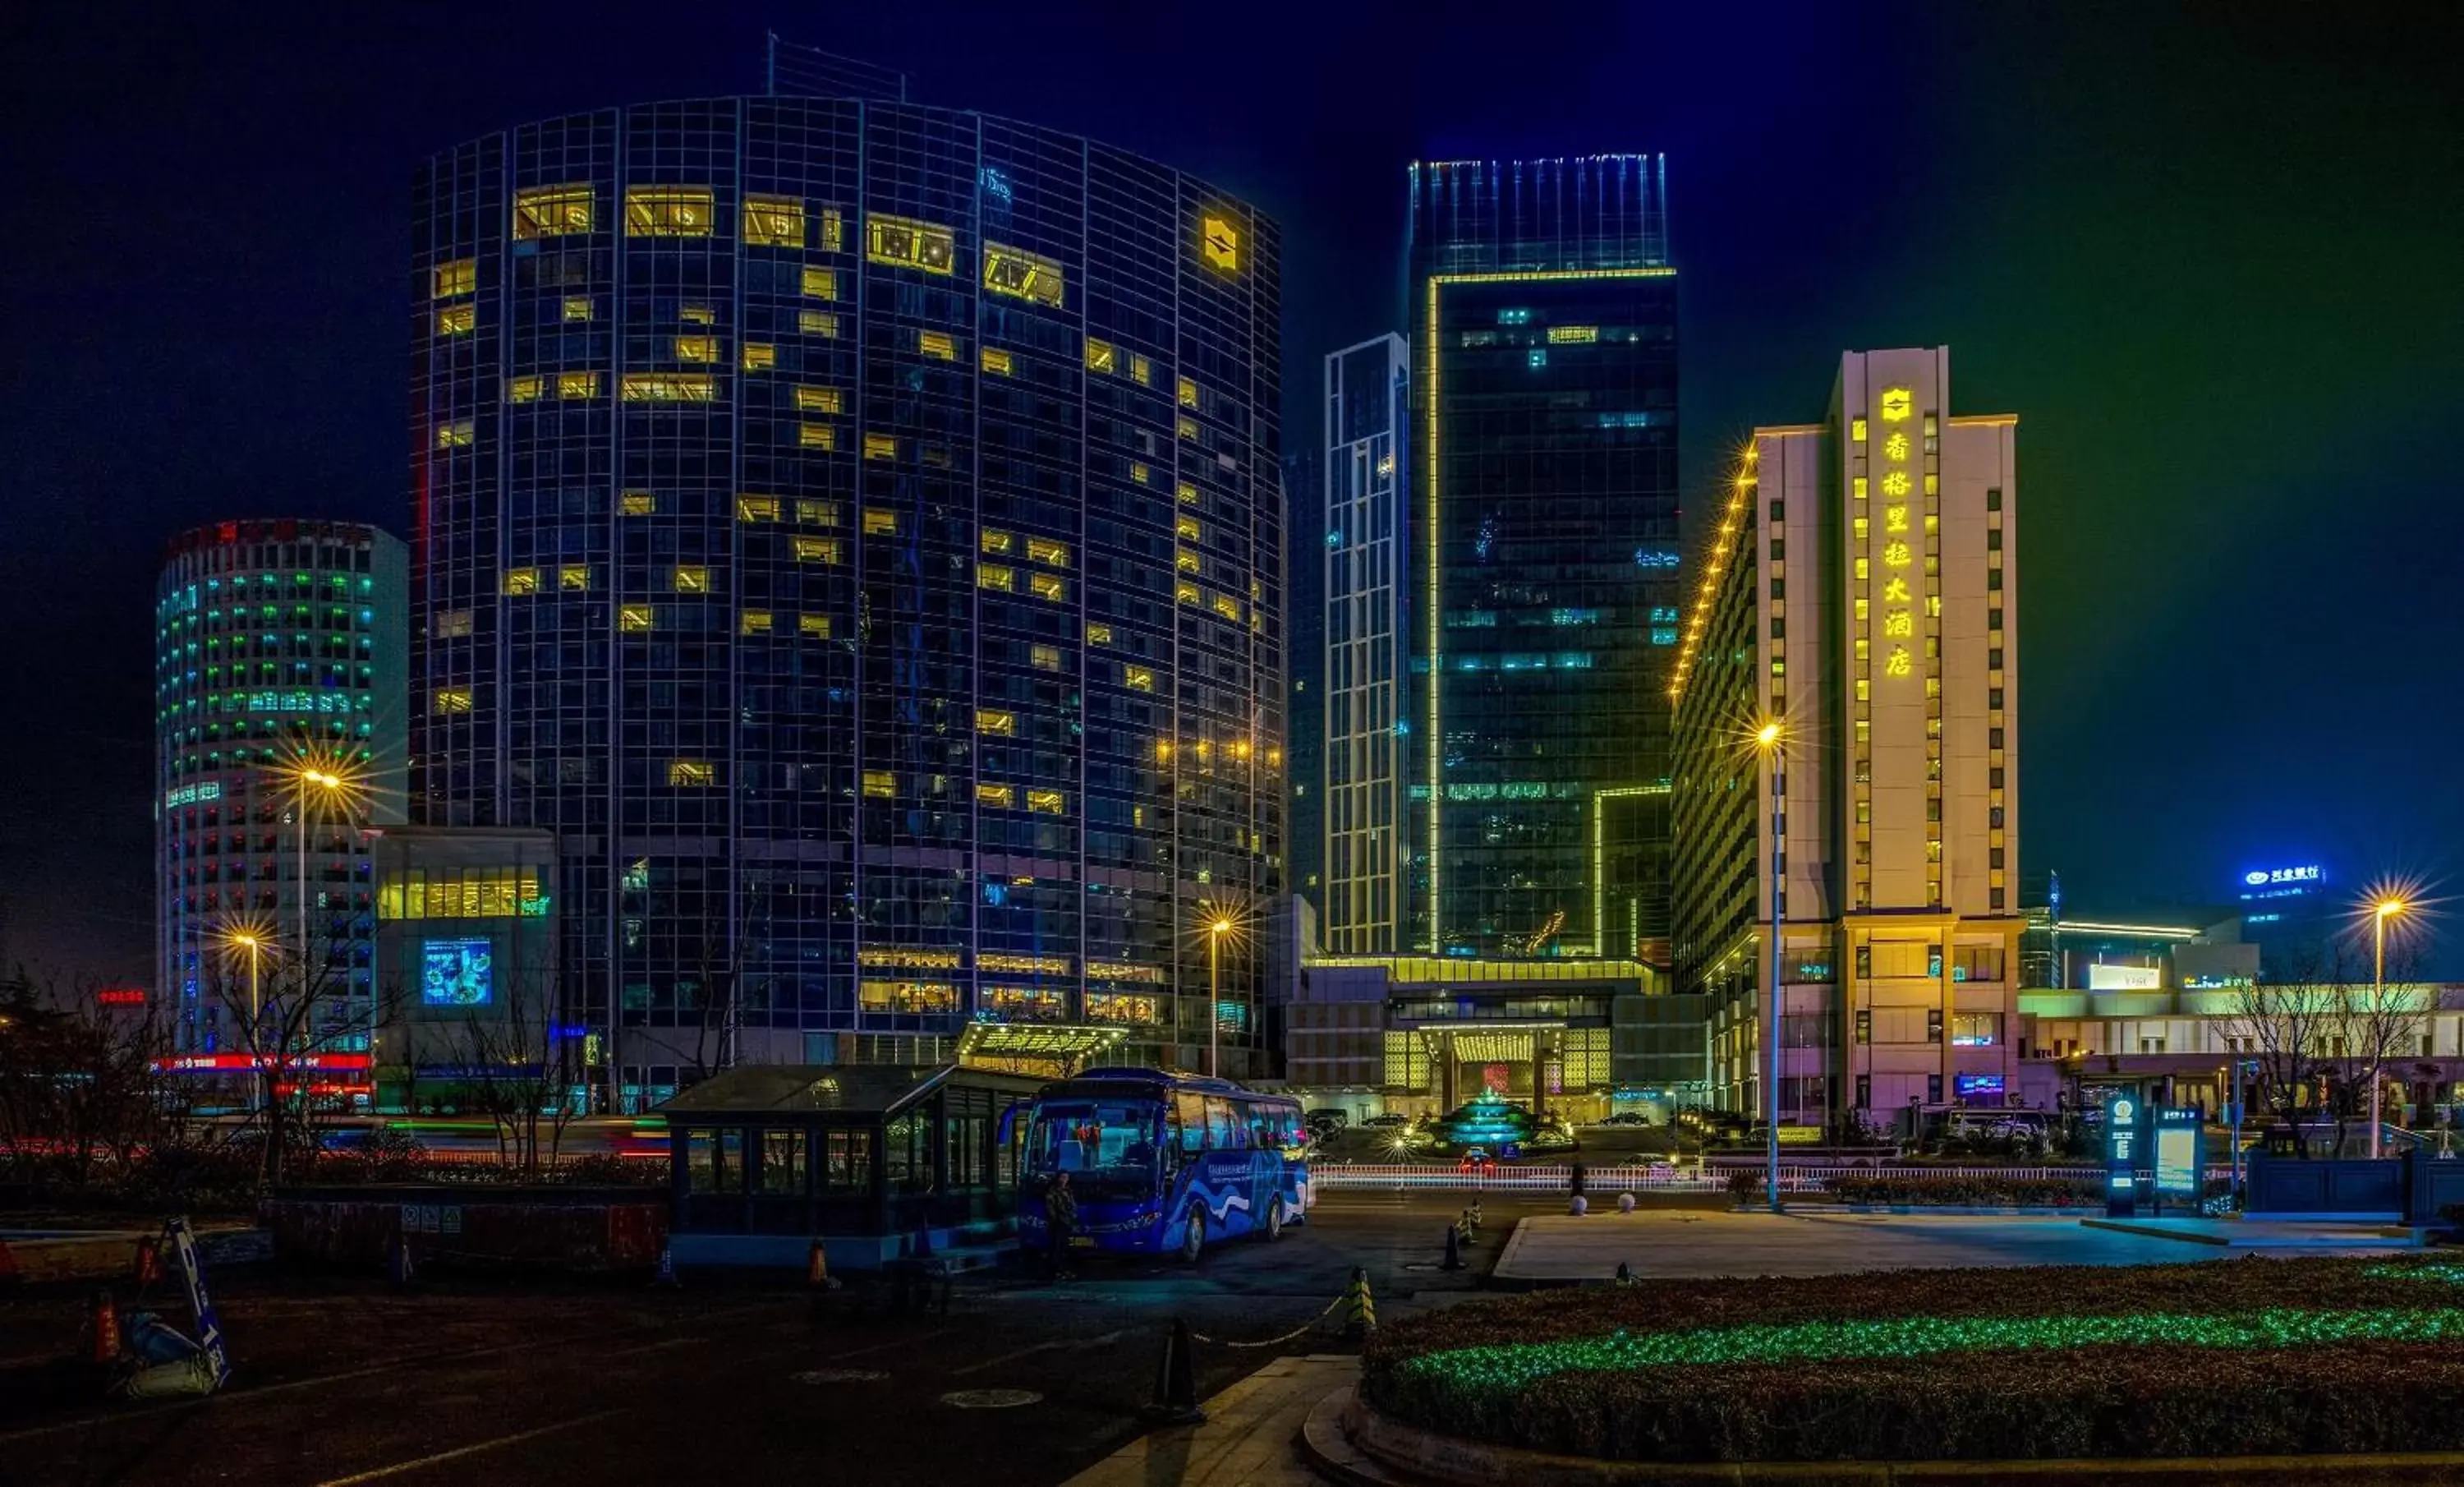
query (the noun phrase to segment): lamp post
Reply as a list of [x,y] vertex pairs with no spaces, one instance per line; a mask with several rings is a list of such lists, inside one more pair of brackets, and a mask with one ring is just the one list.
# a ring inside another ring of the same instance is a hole
[[251,972],[250,983],[250,1015],[245,1047],[253,1064],[250,1089],[252,1108],[256,1104],[263,1072],[254,1066],[259,1059],[258,1038],[260,1019],[260,960],[268,939],[263,932],[251,928],[235,928],[224,932],[225,943],[247,951]]
[[1222,940],[1234,927],[1228,917],[1220,916],[1208,925],[1210,972],[1209,1039],[1209,1077],[1218,1076],[1221,1009],[1220,985],[1220,952]]
[[1785,752],[1781,727],[1777,721],[1766,721],[1755,733],[1755,743],[1769,763],[1771,785],[1771,859],[1770,913],[1767,1099],[1767,1191],[1770,1210],[1775,1214],[1782,1210],[1779,1185],[1780,1035],[1782,1010],[1781,973],[1782,935],[1785,919]]
[[305,978],[310,961],[308,857],[307,851],[307,819],[312,797],[320,796],[330,803],[343,793],[348,783],[342,776],[305,762],[288,774],[296,791],[297,895],[296,915],[300,962],[300,974]]
[[2374,948],[2374,982],[2370,1032],[2371,1040],[2369,1156],[2376,1160],[2381,1154],[2381,1121],[2383,1088],[2383,1065],[2387,1050],[2382,1045],[2385,1034],[2385,947],[2387,921],[2408,911],[2409,902],[2399,897],[2388,896],[2376,901],[2373,914]]

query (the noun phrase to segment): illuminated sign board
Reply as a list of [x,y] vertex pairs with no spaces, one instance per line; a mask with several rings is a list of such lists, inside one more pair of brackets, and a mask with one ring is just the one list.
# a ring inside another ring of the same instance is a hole
[[2162,988],[2162,971],[2160,967],[2099,964],[2088,965],[2088,990],[2154,990]]
[[[182,1054],[156,1061],[156,1071],[170,1073],[206,1073],[239,1072],[275,1067],[275,1055],[232,1053]],[[371,1054],[349,1053],[305,1053],[286,1056],[279,1061],[288,1071],[363,1072],[371,1069]]]
[[1960,1098],[1984,1097],[1999,1097],[2005,1094],[2005,1077],[2000,1074],[1963,1074],[1954,1076],[1954,1094]]
[[2199,1110],[2166,1106],[2155,1111],[2154,1154],[2154,1189],[2159,1195],[2197,1200],[2202,1193],[2204,1123]]
[[424,940],[422,946],[422,1003],[427,1006],[473,1007],[489,1005],[493,999],[493,944],[488,939]]
[[2247,899],[2280,898],[2306,894],[2323,887],[2323,867],[2314,863],[2252,869],[2240,875],[2241,898]]
[[175,808],[195,803],[214,801],[221,797],[223,788],[220,782],[209,781],[177,788],[166,792],[165,802],[165,808]]
[[2143,1100],[2133,1092],[2116,1091],[2108,1094],[2103,1104],[2103,1130],[2106,1174],[2105,1189],[2109,1216],[2131,1217],[2135,1211],[2136,1171],[2142,1148],[2142,1124],[2145,1115]]
[[95,999],[99,1006],[141,1007],[147,1003],[147,994],[143,989],[135,988],[105,988],[96,990]]

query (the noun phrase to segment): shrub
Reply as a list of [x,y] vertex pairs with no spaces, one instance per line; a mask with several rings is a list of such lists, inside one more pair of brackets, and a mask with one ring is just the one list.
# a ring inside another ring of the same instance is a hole
[[1727,1190],[1733,1199],[1742,1204],[1757,1201],[1762,1196],[1764,1173],[1751,1169],[1739,1169],[1730,1172],[1726,1181]]
[[2102,1192],[2096,1176],[2036,1178],[1991,1176],[1968,1177],[1896,1174],[1881,1176],[1836,1176],[1825,1181],[1826,1193],[1839,1202],[1863,1205],[1925,1205],[1985,1207],[2079,1207],[2098,1202]]
[[556,1180],[575,1186],[595,1187],[664,1187],[669,1183],[671,1170],[668,1162],[622,1157],[605,1152],[583,1155],[555,1168]]

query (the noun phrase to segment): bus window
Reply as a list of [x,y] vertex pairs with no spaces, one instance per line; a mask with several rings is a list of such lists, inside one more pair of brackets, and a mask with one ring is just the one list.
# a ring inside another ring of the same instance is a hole
[[1206,1112],[1203,1098],[1194,1093],[1175,1092],[1173,1098],[1180,1130],[1180,1149],[1186,1154],[1195,1154],[1206,1148]]
[[1028,1158],[1030,1170],[1045,1173],[1062,1171],[1117,1177],[1136,1176],[1150,1178],[1155,1164],[1155,1127],[1160,1112],[1156,1106],[1143,1102],[1074,1102],[1043,1107],[1034,1125]]
[[1241,1149],[1246,1145],[1246,1131],[1230,1100],[1209,1096],[1205,1100],[1207,1122],[1207,1148],[1213,1150],[1228,1150]]

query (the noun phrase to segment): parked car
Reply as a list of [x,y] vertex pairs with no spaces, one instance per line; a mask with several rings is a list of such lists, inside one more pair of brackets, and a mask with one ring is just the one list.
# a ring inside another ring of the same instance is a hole
[[1322,1108],[1308,1111],[1304,1118],[1305,1124],[1312,1128],[1324,1125],[1339,1130],[1349,1124],[1349,1116],[1346,1111],[1336,1108]]
[[1643,1114],[1633,1112],[1624,1112],[1608,1116],[1598,1123],[1607,1126],[1646,1127],[1651,1124],[1649,1118]]
[[1364,1127],[1386,1128],[1404,1126],[1412,1123],[1408,1118],[1396,1114],[1383,1114],[1364,1120],[1361,1123]]

